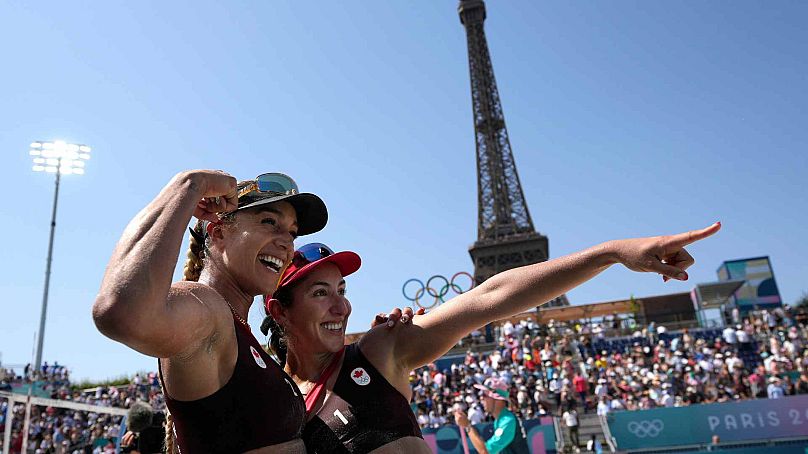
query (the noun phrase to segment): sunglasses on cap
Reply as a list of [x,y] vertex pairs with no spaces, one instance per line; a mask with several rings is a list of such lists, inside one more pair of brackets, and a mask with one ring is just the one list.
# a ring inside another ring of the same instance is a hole
[[292,263],[296,268],[300,268],[311,263],[334,254],[334,251],[324,244],[320,243],[309,243],[296,250],[293,256]]
[[[220,218],[246,207],[254,205],[260,197],[254,196],[267,195],[287,196],[299,194],[299,189],[296,183],[290,176],[277,172],[272,172],[259,175],[253,180],[248,182],[244,187],[239,190],[237,194],[238,202],[238,209],[227,213],[220,213]],[[197,233],[193,228],[189,228],[191,235],[199,242],[204,242],[207,235],[206,228],[208,221],[203,224],[203,230],[202,234]]]
[[238,191],[238,199],[244,196],[255,192],[272,194],[291,195],[299,193],[299,189],[295,181],[287,175],[281,173],[274,172],[270,173],[265,173],[258,176],[244,187]]

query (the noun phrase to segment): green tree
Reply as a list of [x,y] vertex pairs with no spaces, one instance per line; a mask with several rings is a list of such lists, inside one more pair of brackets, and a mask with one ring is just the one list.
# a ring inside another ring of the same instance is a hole
[[795,302],[794,306],[797,307],[802,307],[808,309],[808,292],[804,292],[802,296]]

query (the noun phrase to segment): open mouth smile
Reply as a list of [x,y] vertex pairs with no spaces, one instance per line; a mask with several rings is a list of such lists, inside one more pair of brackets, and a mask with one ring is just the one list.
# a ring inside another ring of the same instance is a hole
[[280,272],[283,267],[283,260],[277,257],[262,254],[258,256],[258,260],[268,269],[273,272],[277,274]]
[[337,322],[329,322],[320,324],[320,327],[321,326],[330,331],[335,331],[337,332],[342,331],[344,323],[341,321]]

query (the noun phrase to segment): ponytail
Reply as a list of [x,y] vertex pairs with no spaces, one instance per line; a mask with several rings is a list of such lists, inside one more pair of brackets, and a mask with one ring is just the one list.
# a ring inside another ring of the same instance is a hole
[[204,265],[203,261],[204,259],[206,246],[205,243],[204,221],[198,220],[196,224],[192,229],[189,244],[189,250],[187,256],[187,260],[184,269],[184,281],[198,281],[199,277]]
[[168,454],[174,454],[176,450],[176,444],[174,434],[174,426],[173,417],[166,408],[166,426],[164,443],[165,453]]

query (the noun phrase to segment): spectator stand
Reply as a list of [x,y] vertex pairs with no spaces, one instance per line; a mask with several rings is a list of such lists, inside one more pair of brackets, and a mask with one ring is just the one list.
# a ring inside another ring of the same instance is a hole
[[[118,416],[125,420],[127,409],[101,406],[47,398],[21,395],[0,390],[0,397],[8,402],[5,417],[5,424],[3,444],[3,453],[11,453],[12,430],[14,426],[15,414],[15,407],[24,406],[25,410],[22,434],[22,452],[28,452],[28,436],[33,406],[45,407],[51,409],[55,412],[59,409],[76,410],[96,414],[106,414]],[[123,420],[119,430],[121,431],[126,427]]]

